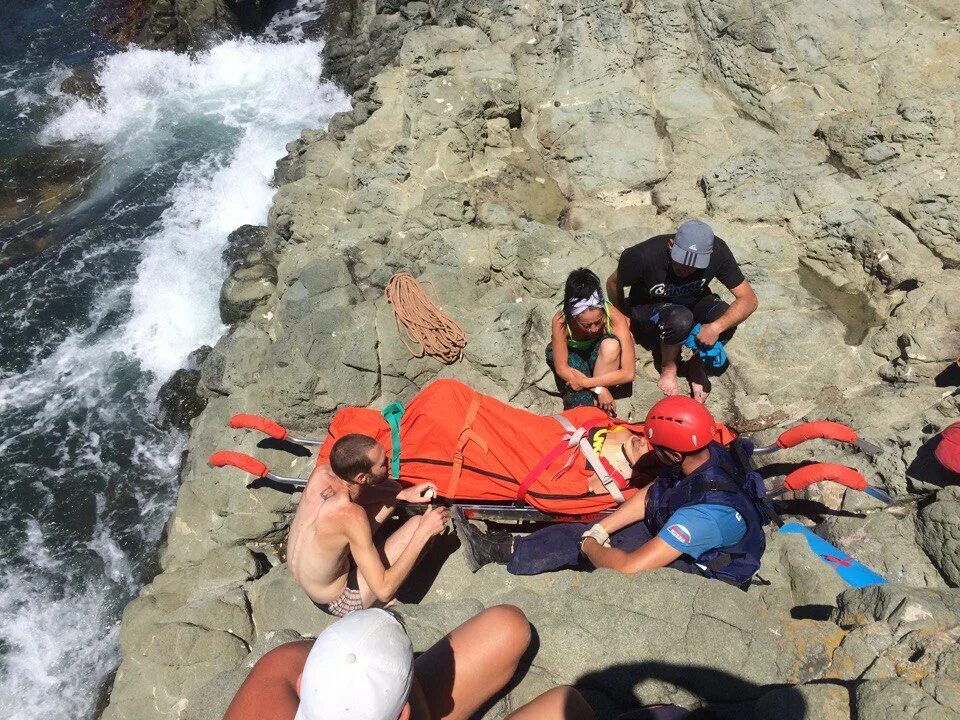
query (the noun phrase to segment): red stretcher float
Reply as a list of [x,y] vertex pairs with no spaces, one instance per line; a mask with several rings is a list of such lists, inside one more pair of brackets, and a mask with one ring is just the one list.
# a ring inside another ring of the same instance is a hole
[[[393,476],[405,486],[428,482],[435,483],[440,499],[463,508],[468,518],[499,521],[588,522],[611,510],[655,478],[655,468],[648,474],[635,472],[631,478],[623,479],[604,459],[597,456],[592,440],[597,430],[619,427],[643,436],[643,425],[611,417],[597,408],[581,407],[546,417],[505,403],[452,379],[437,380],[418,393],[404,409],[395,404],[382,413],[368,408],[346,407],[335,413],[324,440],[294,437],[278,423],[256,415],[236,415],[229,426],[262,432],[277,440],[320,446],[316,462],[327,463],[333,443],[345,434],[360,433],[376,438],[389,452]],[[805,465],[792,472],[768,494],[770,498],[829,480],[890,503],[888,495],[870,486],[860,472],[842,465],[818,463]],[[748,454],[760,455],[795,446],[813,439],[826,439],[857,446],[872,454],[880,449],[843,424],[827,421],[803,423],[782,433],[773,445],[757,448],[747,439],[736,445],[748,448]],[[296,487],[306,485],[306,478],[284,476],[271,472],[262,462],[242,453],[221,450],[210,457],[212,466],[234,466],[253,476]],[[718,423],[716,440],[728,446],[738,434]],[[594,476],[602,481],[603,490],[590,489]]]

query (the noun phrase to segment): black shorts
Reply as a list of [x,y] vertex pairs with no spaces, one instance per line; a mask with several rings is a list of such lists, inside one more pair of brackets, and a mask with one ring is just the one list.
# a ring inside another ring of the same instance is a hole
[[[730,305],[714,294],[707,294],[691,307],[668,302],[643,304],[630,307],[631,328],[637,342],[647,349],[652,350],[659,348],[661,344],[680,345],[689,335],[694,325],[712,322],[722,316]],[[721,334],[719,340],[726,344],[735,333],[735,326]]]

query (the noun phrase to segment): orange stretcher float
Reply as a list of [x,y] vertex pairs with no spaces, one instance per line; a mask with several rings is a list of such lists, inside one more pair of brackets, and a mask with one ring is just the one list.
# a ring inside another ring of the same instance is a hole
[[[320,446],[317,463],[327,463],[333,443],[345,434],[362,433],[377,439],[388,451],[394,477],[403,485],[434,482],[440,497],[465,509],[471,518],[562,521],[569,520],[586,521],[614,508],[654,478],[655,470],[649,474],[637,473],[625,480],[594,450],[596,431],[620,426],[643,436],[643,425],[613,418],[597,408],[579,407],[548,417],[512,406],[449,378],[431,383],[402,408],[395,404],[383,412],[357,407],[342,408],[334,415],[324,441],[293,437],[279,424],[256,415],[238,415],[231,419],[231,427],[258,430],[278,440]],[[816,464],[801,467],[770,493],[770,497],[828,479],[890,501],[882,492],[870,486],[858,471],[841,465]],[[819,437],[854,444],[866,450],[877,449],[843,424],[819,420],[786,430],[771,447],[755,448],[747,441],[750,454],[765,454]],[[210,456],[211,465],[236,467],[253,475],[293,486],[303,486],[307,480],[274,474],[261,462],[242,453],[222,451]],[[717,424],[717,440],[728,446],[738,435],[725,425]],[[591,489],[591,478],[600,478],[603,490]]]

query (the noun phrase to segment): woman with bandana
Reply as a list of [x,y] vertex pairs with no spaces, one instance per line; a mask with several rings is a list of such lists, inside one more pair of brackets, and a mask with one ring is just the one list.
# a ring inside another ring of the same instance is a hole
[[552,319],[552,341],[546,352],[547,363],[554,372],[563,400],[564,410],[587,405],[595,405],[612,414],[617,410],[611,389],[632,382],[635,376],[635,345],[628,318],[604,298],[601,281],[591,270],[580,268],[570,273],[566,281],[563,306]]

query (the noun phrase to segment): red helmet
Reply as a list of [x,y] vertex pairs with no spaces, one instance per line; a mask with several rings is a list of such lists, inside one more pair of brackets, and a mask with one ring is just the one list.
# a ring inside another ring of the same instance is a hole
[[960,474],[960,422],[955,422],[943,430],[941,437],[935,451],[935,456],[942,466],[951,471]]
[[648,412],[645,422],[645,433],[650,444],[681,452],[691,452],[702,449],[714,439],[716,432],[716,424],[710,412],[700,403],[687,396],[669,396],[657,402]]

